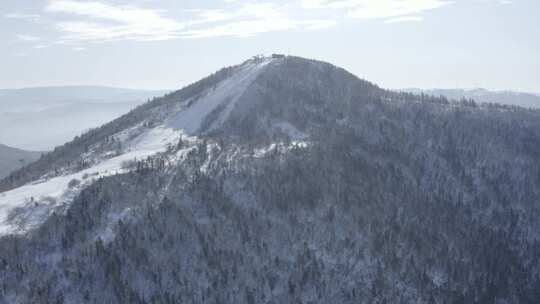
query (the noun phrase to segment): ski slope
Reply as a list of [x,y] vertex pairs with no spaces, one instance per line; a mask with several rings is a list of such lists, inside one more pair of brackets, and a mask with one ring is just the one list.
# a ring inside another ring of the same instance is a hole
[[241,96],[249,86],[254,81],[265,66],[272,62],[272,58],[267,58],[259,62],[251,62],[241,66],[239,71],[236,72],[231,76],[218,84],[216,88],[207,92],[204,96],[197,100],[189,107],[180,111],[177,115],[168,120],[168,126],[176,129],[180,129],[189,134],[193,134],[200,131],[201,125],[205,118],[214,111],[220,111],[219,115],[209,128],[211,130],[219,126],[226,120]]

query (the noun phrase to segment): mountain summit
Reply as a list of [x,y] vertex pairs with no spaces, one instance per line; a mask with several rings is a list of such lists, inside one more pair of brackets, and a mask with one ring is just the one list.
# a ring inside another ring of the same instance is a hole
[[468,303],[536,303],[540,295],[540,223],[540,111],[527,109],[387,91],[330,64],[296,57],[278,55],[255,58],[225,69],[180,90],[155,99],[45,155],[0,181],[0,303]]
[[[56,149],[41,160],[14,174],[0,183],[0,190],[6,190],[38,180],[47,180],[56,175],[63,175],[100,162],[114,154],[127,158],[133,156],[146,157],[175,144],[182,135],[191,136],[221,137],[231,139],[267,141],[271,138],[283,136],[293,139],[306,138],[314,130],[329,123],[348,120],[347,116],[357,110],[360,103],[391,94],[331,64],[295,57],[275,55],[271,57],[255,57],[239,65],[222,69],[214,74],[183,89],[158,98],[97,129],[91,131]],[[146,148],[150,145],[150,149],[140,149],[140,144]],[[128,150],[132,155],[124,155]],[[153,143],[148,145],[144,139]]]

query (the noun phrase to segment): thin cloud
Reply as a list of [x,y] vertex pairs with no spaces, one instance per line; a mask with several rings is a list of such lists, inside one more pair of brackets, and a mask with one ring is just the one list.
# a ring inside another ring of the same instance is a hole
[[400,17],[386,20],[385,23],[389,24],[407,22],[418,22],[423,20],[423,18],[419,16],[407,16],[403,17]]
[[305,26],[305,29],[310,30],[318,30],[325,29],[333,27],[337,25],[337,21],[335,20],[328,20],[322,19],[320,20],[313,20],[302,22]]
[[[229,36],[232,37],[250,37],[258,34],[278,31],[293,30],[314,30],[332,27],[337,23],[333,20],[325,19],[304,19],[294,18],[285,4],[285,6],[267,2],[265,3],[248,3],[240,1],[228,1],[231,3],[235,3],[237,7],[226,12],[222,11],[215,17],[220,17],[221,21],[226,21],[209,26],[207,25],[201,28],[187,30],[180,33],[181,37],[186,38],[198,38],[221,37]],[[209,13],[204,11],[201,15],[206,15]],[[190,21],[190,25],[195,24]]]
[[263,33],[296,29],[314,30],[326,28],[336,25],[335,21],[327,19],[298,19],[293,17],[285,5],[280,5],[270,2],[264,2],[228,1],[225,8],[185,11],[191,14],[184,20],[180,20],[166,16],[166,11],[127,6],[116,6],[99,2],[81,2],[69,0],[53,0],[46,6],[45,11],[51,13],[70,15],[77,20],[57,22],[54,27],[63,34],[62,40],[76,43],[81,41],[92,42],[104,42],[125,40],[146,41],[156,41],[183,38],[188,39],[218,37],[248,37]]
[[302,0],[303,7],[310,10],[322,9],[341,10],[346,11],[344,16],[349,18],[362,19],[386,19],[387,21],[394,20],[401,17],[406,17],[413,14],[418,15],[430,10],[436,9],[453,3],[452,1],[438,0]]
[[[452,0],[295,0],[291,1],[279,0],[219,0],[217,6],[212,8],[175,11],[127,5],[112,4],[106,0],[80,1],[76,0],[48,0],[43,11],[54,19],[45,18],[60,35],[51,45],[57,44],[80,45],[86,43],[99,43],[115,41],[159,41],[175,39],[190,39],[218,37],[250,37],[264,33],[290,30],[307,31],[315,31],[334,27],[344,20],[364,19],[381,20],[388,24],[404,22],[422,21],[427,12],[453,4]],[[5,18],[38,20],[43,17],[37,14],[23,14],[14,13],[2,15]],[[506,4],[513,2],[509,0],[474,0],[487,3]],[[37,41],[22,34],[18,41]],[[148,4],[156,2],[143,1]]]
[[[242,4],[226,12],[222,10],[217,13],[214,11],[203,11],[198,15],[204,18],[199,18],[195,19],[209,22],[192,21],[187,23],[191,25],[197,25],[204,24],[205,26],[197,28],[193,28],[180,33],[181,36],[187,38],[201,38],[231,36],[234,37],[249,37],[257,34],[269,32],[293,29],[297,27],[296,22],[287,16],[286,12],[273,3],[258,3]],[[216,23],[212,25],[207,25],[203,23]],[[217,23],[216,21],[226,21]]]
[[187,23],[191,24],[189,25],[196,25],[201,24],[218,22],[230,20],[235,18],[235,15],[231,13],[221,9],[212,9],[208,10],[201,10],[196,11],[194,12],[198,13],[197,19]]
[[513,1],[511,0],[475,0],[478,2],[482,2],[487,4],[504,5],[513,4]]
[[40,38],[36,36],[20,34],[19,34],[17,35],[16,36],[17,40],[25,42],[34,42],[39,40]]
[[179,22],[171,18],[164,17],[161,11],[127,6],[115,6],[97,2],[87,2],[65,1],[51,1],[47,6],[45,10],[50,13],[60,13],[69,14],[91,19],[91,22],[83,21],[62,22],[56,23],[56,28],[67,35],[63,39],[78,41],[82,40],[89,41],[100,41],[133,40],[141,41],[156,40],[166,40],[175,37],[178,31],[182,30],[185,26]]
[[225,36],[240,37],[249,37],[257,34],[275,31],[292,29],[296,28],[296,23],[289,19],[272,20],[268,19],[264,19],[260,20],[239,21],[213,27],[181,32],[182,37],[189,38],[198,38],[221,37]]
[[34,21],[39,21],[40,19],[40,15],[36,14],[27,14],[13,13],[10,13],[2,15],[3,18],[10,19],[22,19]]

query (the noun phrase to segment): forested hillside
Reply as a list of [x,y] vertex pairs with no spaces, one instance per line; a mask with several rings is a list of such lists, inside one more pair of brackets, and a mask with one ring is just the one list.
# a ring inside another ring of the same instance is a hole
[[256,58],[226,69],[181,90],[149,102],[118,119],[85,134],[0,182],[0,234],[0,303],[538,303],[540,289],[540,111],[387,91],[329,64],[302,58],[276,55],[269,58]]
[[412,89],[407,89],[403,90],[406,91],[418,94],[422,93],[437,96],[445,96],[446,98],[458,100],[465,99],[473,99],[477,102],[482,103],[487,103],[500,104],[512,106],[519,106],[521,107],[539,109],[540,107],[540,95],[536,94],[511,91],[492,91],[480,88],[474,89],[432,89],[428,90]]

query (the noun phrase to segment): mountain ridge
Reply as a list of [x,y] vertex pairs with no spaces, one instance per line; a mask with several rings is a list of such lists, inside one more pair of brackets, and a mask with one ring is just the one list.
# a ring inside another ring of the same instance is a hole
[[[345,71],[330,64],[318,61],[315,61],[292,56],[282,57],[276,55],[271,57],[255,57],[240,64],[222,69],[211,75],[181,89],[170,93],[161,98],[155,98],[151,101],[140,106],[119,118],[91,131],[76,137],[74,141],[66,143],[63,147],[58,147],[41,162],[44,164],[50,165],[55,153],[63,154],[62,150],[74,144],[80,145],[82,141],[86,141],[91,137],[98,136],[98,140],[110,135],[125,128],[131,127],[136,124],[145,121],[151,125],[157,119],[168,120],[169,127],[176,129],[181,129],[186,128],[186,125],[175,125],[174,121],[186,122],[184,117],[176,118],[168,114],[173,113],[179,113],[180,116],[185,115],[183,109],[187,104],[188,115],[194,98],[199,102],[193,103],[197,106],[206,100],[203,95],[209,92],[213,95],[216,85],[225,81],[234,73],[246,67],[264,65],[270,62],[282,62],[287,59],[290,62],[313,63],[312,66],[317,66],[316,71],[322,67],[341,73]],[[187,129],[187,133],[200,134],[206,134],[208,130],[206,126],[201,126],[206,118],[210,117],[218,112],[213,110],[222,110],[218,101],[211,110],[204,113],[203,117],[197,117],[198,125]],[[370,90],[379,90],[385,94],[393,95],[394,93],[380,89],[372,84],[359,79],[347,72],[343,73],[352,80],[357,79]],[[245,131],[245,127],[239,128],[238,124],[231,126],[238,132]],[[304,76],[301,72],[296,74],[297,81]],[[3,185],[0,181],[0,190],[5,189],[5,179]],[[231,100],[219,100],[219,95],[217,100],[226,103]],[[241,95],[247,93],[242,90]],[[291,119],[298,119],[298,117],[288,118]],[[237,116],[235,120],[241,120]],[[298,133],[294,129],[292,133]],[[89,145],[92,143],[87,143],[84,145]],[[249,127],[253,129],[254,125]],[[38,178],[37,175],[32,178]]]
[[0,299],[0,303],[58,302],[77,303],[255,303],[259,302],[284,303],[536,303],[540,282],[540,222],[540,111],[384,90],[330,64],[291,56],[253,59],[222,70],[198,82],[143,105],[97,129],[92,130],[0,182]]

